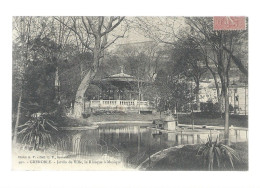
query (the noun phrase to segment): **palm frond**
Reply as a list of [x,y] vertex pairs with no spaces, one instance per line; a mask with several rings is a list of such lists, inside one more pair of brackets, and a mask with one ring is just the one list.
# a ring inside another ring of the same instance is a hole
[[228,163],[234,170],[234,160],[240,161],[240,158],[238,154],[235,150],[230,147],[225,145],[219,141],[219,137],[216,138],[216,141],[213,142],[213,140],[211,136],[209,136],[208,139],[207,143],[200,147],[197,152],[197,155],[201,156],[203,160],[203,163],[206,168],[207,165],[208,170],[213,170],[214,167],[221,168],[226,168]]
[[46,121],[46,122],[49,126],[57,131],[58,131],[57,127],[53,126],[49,121]]
[[28,145],[33,146],[34,149],[38,149],[40,146],[40,145],[44,146],[42,145],[48,146],[46,145],[51,145],[52,142],[51,133],[52,132],[47,129],[47,125],[53,129],[57,131],[59,130],[52,124],[56,124],[54,122],[46,118],[43,114],[39,113],[36,113],[31,116],[31,119],[24,124],[18,127],[22,129],[17,133],[22,138],[21,142],[24,144]]

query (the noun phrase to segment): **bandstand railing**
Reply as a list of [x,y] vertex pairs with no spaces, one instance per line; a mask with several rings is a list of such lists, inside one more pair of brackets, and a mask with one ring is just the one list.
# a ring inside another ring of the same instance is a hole
[[126,107],[147,107],[149,106],[149,102],[147,101],[130,100],[90,100],[90,102],[89,106],[92,107],[121,107],[119,106]]

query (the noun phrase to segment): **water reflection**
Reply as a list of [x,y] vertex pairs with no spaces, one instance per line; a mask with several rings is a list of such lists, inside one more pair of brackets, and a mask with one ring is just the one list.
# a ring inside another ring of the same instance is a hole
[[[120,157],[126,164],[137,165],[154,153],[169,147],[185,144],[194,144],[206,142],[209,135],[209,132],[190,132],[188,133],[184,131],[180,133],[167,133],[147,128],[149,126],[133,125],[127,125],[123,126],[115,125],[106,125],[95,130],[77,131],[63,131],[62,134],[63,139],[67,141],[66,147],[62,149],[70,151],[73,155],[80,156],[107,156]],[[247,131],[239,131],[235,130],[230,132],[231,142],[238,142],[247,141]],[[222,133],[211,132],[213,139],[217,137],[224,138]]]

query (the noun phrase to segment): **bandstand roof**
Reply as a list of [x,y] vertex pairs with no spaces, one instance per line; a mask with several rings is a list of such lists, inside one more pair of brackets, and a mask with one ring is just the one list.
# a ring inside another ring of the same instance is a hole
[[121,73],[108,76],[102,79],[102,81],[112,81],[127,82],[134,82],[139,81],[133,76],[129,75],[122,72]]
[[139,79],[139,80],[135,77],[131,75],[124,73],[123,68],[122,66],[121,68],[121,72],[117,74],[110,75],[103,78],[97,79],[92,81],[92,83],[98,84],[100,85],[104,85],[108,84],[109,85],[111,84],[116,86],[120,85],[123,86],[121,85],[132,87],[129,85],[137,85],[139,81],[140,82],[145,83],[150,83],[150,82]]

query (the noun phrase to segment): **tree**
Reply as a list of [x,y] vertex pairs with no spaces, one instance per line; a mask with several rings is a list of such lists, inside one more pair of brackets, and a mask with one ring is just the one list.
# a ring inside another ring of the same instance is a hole
[[[14,129],[14,143],[16,143],[17,132],[17,128],[20,123],[21,115],[25,115],[25,113],[32,113],[40,111],[48,111],[54,110],[56,102],[55,99],[54,77],[59,63],[63,57],[61,57],[65,43],[60,41],[67,40],[69,35],[63,30],[58,30],[61,32],[55,32],[57,29],[53,21],[50,17],[14,17],[13,20],[13,101],[17,101],[19,95],[17,113],[13,112],[16,117],[16,121]],[[13,110],[17,109],[14,105]]]
[[[66,23],[60,18],[54,18],[58,21],[67,27],[72,31],[73,31],[79,40],[82,46],[88,49],[91,54],[92,52],[92,61],[89,68],[81,81],[81,82],[76,93],[74,111],[75,116],[80,117],[84,111],[83,107],[84,95],[90,83],[94,78],[97,72],[100,65],[100,60],[104,57],[105,49],[114,43],[118,38],[122,38],[126,30],[124,31],[123,35],[117,35],[109,41],[109,34],[117,28],[121,23],[124,19],[124,17],[115,17],[70,17],[70,22]],[[111,34],[111,38],[113,37]]]
[[64,50],[68,51],[68,54],[70,51],[70,55],[69,55],[62,61],[60,61],[58,65],[59,67],[60,90],[61,104],[62,104],[69,108],[74,105],[75,101],[75,96],[78,89],[79,84],[80,84],[83,77],[85,76],[84,73],[89,67],[92,59],[92,55],[88,52],[82,52],[78,51],[77,47],[72,45],[67,45]]
[[[246,66],[247,62],[247,42],[247,30],[243,31],[213,31],[213,25],[212,18],[185,18],[184,21],[180,19],[172,19],[169,24],[167,21],[167,17],[164,19],[157,18],[156,24],[152,23],[150,18],[137,18],[136,27],[140,29],[143,33],[147,33],[146,36],[160,42],[174,46],[174,42],[178,39],[178,40],[182,40],[183,33],[180,36],[180,28],[183,28],[182,33],[184,32],[189,36],[195,40],[200,48],[200,52],[204,55],[204,59],[207,66],[215,80],[216,87],[218,88],[218,83],[217,76],[220,80],[221,86],[221,94],[218,96],[223,96],[225,105],[224,110],[225,108],[225,138],[228,143],[229,139],[229,109],[228,93],[229,79],[230,69],[233,62],[243,74],[247,75],[247,70]],[[208,64],[213,61],[216,71],[212,69],[212,66]],[[240,57],[242,53],[244,57]]]
[[180,29],[183,28],[184,22],[184,18],[182,17],[175,17],[168,16],[164,17],[134,17],[131,21],[131,26],[136,29],[139,33],[148,38],[159,43],[167,44],[171,46],[172,46],[174,42],[178,39],[178,34]]
[[225,107],[225,122],[224,126],[225,134],[225,139],[228,145],[229,141],[229,84],[230,70],[232,61],[243,73],[247,72],[245,67],[238,58],[233,55],[238,50],[241,45],[241,41],[242,39],[243,45],[247,46],[246,40],[247,36],[245,31],[216,31],[212,30],[212,18],[187,18],[188,23],[196,34],[205,40],[207,47],[215,57],[214,61],[217,69],[217,72],[221,82],[221,90],[223,94]]
[[[159,45],[157,42],[151,41],[148,41],[144,42],[126,44],[123,44],[119,45],[115,52],[118,56],[124,63],[124,65],[129,72],[130,70],[130,74],[141,78],[145,80],[153,81],[155,79],[159,66],[159,64],[163,63],[162,61],[162,57],[165,53],[163,46]],[[138,69],[140,69],[139,73]]]
[[[15,59],[13,61],[13,72],[14,70],[13,79],[13,92],[13,98],[15,102],[18,95],[19,97],[18,104],[17,106],[16,121],[14,129],[13,140],[13,144],[16,144],[18,126],[20,122],[21,110],[21,105],[23,96],[24,74],[26,71],[28,64],[29,50],[29,46],[31,38],[37,34],[38,34],[37,30],[35,26],[36,25],[38,26],[36,22],[36,20],[31,17],[14,17],[13,20],[13,37],[15,42],[13,42],[13,55]],[[41,28],[40,33],[44,30],[43,27],[39,27]]]
[[[37,38],[31,40],[29,47],[30,56],[28,61],[27,70],[24,74],[24,103],[31,104],[29,103],[37,104],[39,107],[32,110],[33,111],[29,110],[30,113],[35,113],[39,111],[45,112],[49,112],[55,109],[58,102],[56,97],[55,84],[54,85],[55,79],[55,74],[57,67],[57,55],[61,49],[55,42],[46,37],[42,38],[35,37]],[[27,107],[26,105],[23,106]]]
[[153,83],[156,78],[158,72],[163,65],[165,60],[163,57],[165,55],[165,51],[164,46],[160,45],[156,42],[152,41],[147,41],[145,42],[141,42],[125,44],[118,45],[118,47],[115,51],[119,59],[124,66],[125,70],[128,74],[133,75],[137,79],[138,99],[141,100],[148,100],[152,104],[157,105],[158,97],[157,90]]
[[172,111],[175,109],[179,111],[185,111],[185,109],[192,99],[190,94],[191,92],[189,85],[186,81],[186,80],[180,77],[181,76],[180,74],[176,75],[173,74],[173,63],[169,62],[167,71],[162,69],[159,71],[155,81],[155,85],[157,88],[158,93],[159,91],[159,98],[160,100],[158,108],[161,111],[171,110]]
[[176,64],[175,67],[175,71],[179,71],[178,72],[183,74],[188,78],[193,79],[193,82],[194,80],[196,86],[194,90],[195,95],[196,99],[197,109],[200,109],[199,93],[200,81],[202,77],[207,70],[204,65],[203,58],[201,53],[198,48],[198,46],[193,40],[193,39],[188,37],[188,38],[176,41],[175,46],[174,44],[173,52],[172,57],[173,55],[173,60]]

